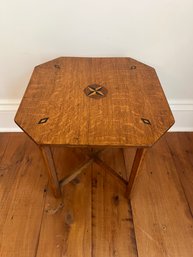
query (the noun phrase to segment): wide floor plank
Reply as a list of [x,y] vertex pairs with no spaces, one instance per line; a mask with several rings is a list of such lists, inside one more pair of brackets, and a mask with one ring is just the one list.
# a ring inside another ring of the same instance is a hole
[[91,249],[91,221],[90,198],[90,179],[91,173],[90,168],[87,168],[77,179],[67,185],[63,189],[63,199],[56,200],[50,192],[48,193],[46,201],[42,223],[42,227],[40,237],[37,254],[38,257],[51,257],[69,257],[73,256],[82,257],[90,257]]
[[92,187],[92,253],[92,257],[96,257],[100,256],[107,257],[113,257],[117,256],[124,257],[126,256],[131,257],[137,257],[137,252],[131,210],[127,200],[125,197],[125,193],[126,187],[124,183],[108,173],[104,171],[101,167],[96,164],[93,164]]
[[193,133],[168,133],[166,136],[166,140],[168,144],[171,154],[174,160],[175,166],[181,181],[182,186],[187,200],[189,204],[191,212],[193,218]]
[[1,169],[0,190],[0,256],[5,257],[35,257],[41,223],[41,218],[44,206],[45,197],[44,190],[47,183],[47,179],[44,175],[44,170],[40,154],[37,150],[37,146],[24,135],[11,134],[9,141],[9,146],[7,147],[0,164]]
[[148,257],[191,257],[193,252],[192,238],[193,240],[193,222],[184,193],[181,186],[173,160],[164,138],[148,152],[138,178],[137,182],[133,191],[131,203],[133,214],[136,237],[139,257],[149,256]]

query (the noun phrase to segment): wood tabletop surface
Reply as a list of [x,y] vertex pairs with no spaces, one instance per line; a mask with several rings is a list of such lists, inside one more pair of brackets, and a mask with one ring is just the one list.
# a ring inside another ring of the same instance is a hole
[[37,144],[46,145],[87,146],[95,147],[99,146],[124,147],[132,146],[143,147],[148,147],[153,145],[174,123],[174,119],[154,68],[130,58],[99,58],[61,57],[37,66],[36,66],[32,74],[30,81],[16,115],[15,121]]

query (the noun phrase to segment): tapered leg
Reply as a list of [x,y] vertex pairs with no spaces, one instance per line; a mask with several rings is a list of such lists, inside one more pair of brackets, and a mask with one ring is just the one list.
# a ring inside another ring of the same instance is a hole
[[135,182],[136,177],[143,159],[146,151],[146,148],[137,148],[133,163],[129,179],[127,187],[126,194],[127,198],[130,198],[131,193],[133,186]]
[[49,180],[49,183],[55,197],[57,198],[61,196],[61,191],[59,183],[56,172],[55,164],[54,163],[53,156],[51,150],[49,146],[40,146],[40,149],[42,153],[44,159],[45,165],[46,163],[47,172]]

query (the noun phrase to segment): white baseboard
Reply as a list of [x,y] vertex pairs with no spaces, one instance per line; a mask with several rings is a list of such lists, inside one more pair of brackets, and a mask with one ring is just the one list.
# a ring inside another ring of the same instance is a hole
[[[169,130],[172,131],[193,131],[193,101],[175,100],[170,100],[169,103],[175,119],[175,123],[173,127]],[[0,132],[21,132],[21,130],[14,122],[14,118],[15,114],[20,102],[20,100],[12,99],[3,99],[5,100],[0,100]]]
[[169,131],[193,131],[193,100],[173,100],[169,101],[169,104],[175,119],[175,123]]
[[19,105],[20,101],[21,100],[13,99],[1,99],[0,102],[0,132],[21,132],[21,129],[15,124],[14,119],[15,115]]

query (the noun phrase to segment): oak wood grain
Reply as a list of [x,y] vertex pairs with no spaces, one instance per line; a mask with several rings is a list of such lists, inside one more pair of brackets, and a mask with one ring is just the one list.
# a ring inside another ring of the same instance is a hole
[[[112,146],[116,147],[139,146],[150,146],[156,142],[173,124],[174,120],[168,104],[155,71],[153,68],[135,60],[130,58],[89,58],[61,57],[35,67],[30,81],[15,118],[15,122],[38,144],[43,144],[74,146]],[[87,96],[84,92],[84,88],[94,84],[104,87],[109,91],[105,97],[95,99]]]

